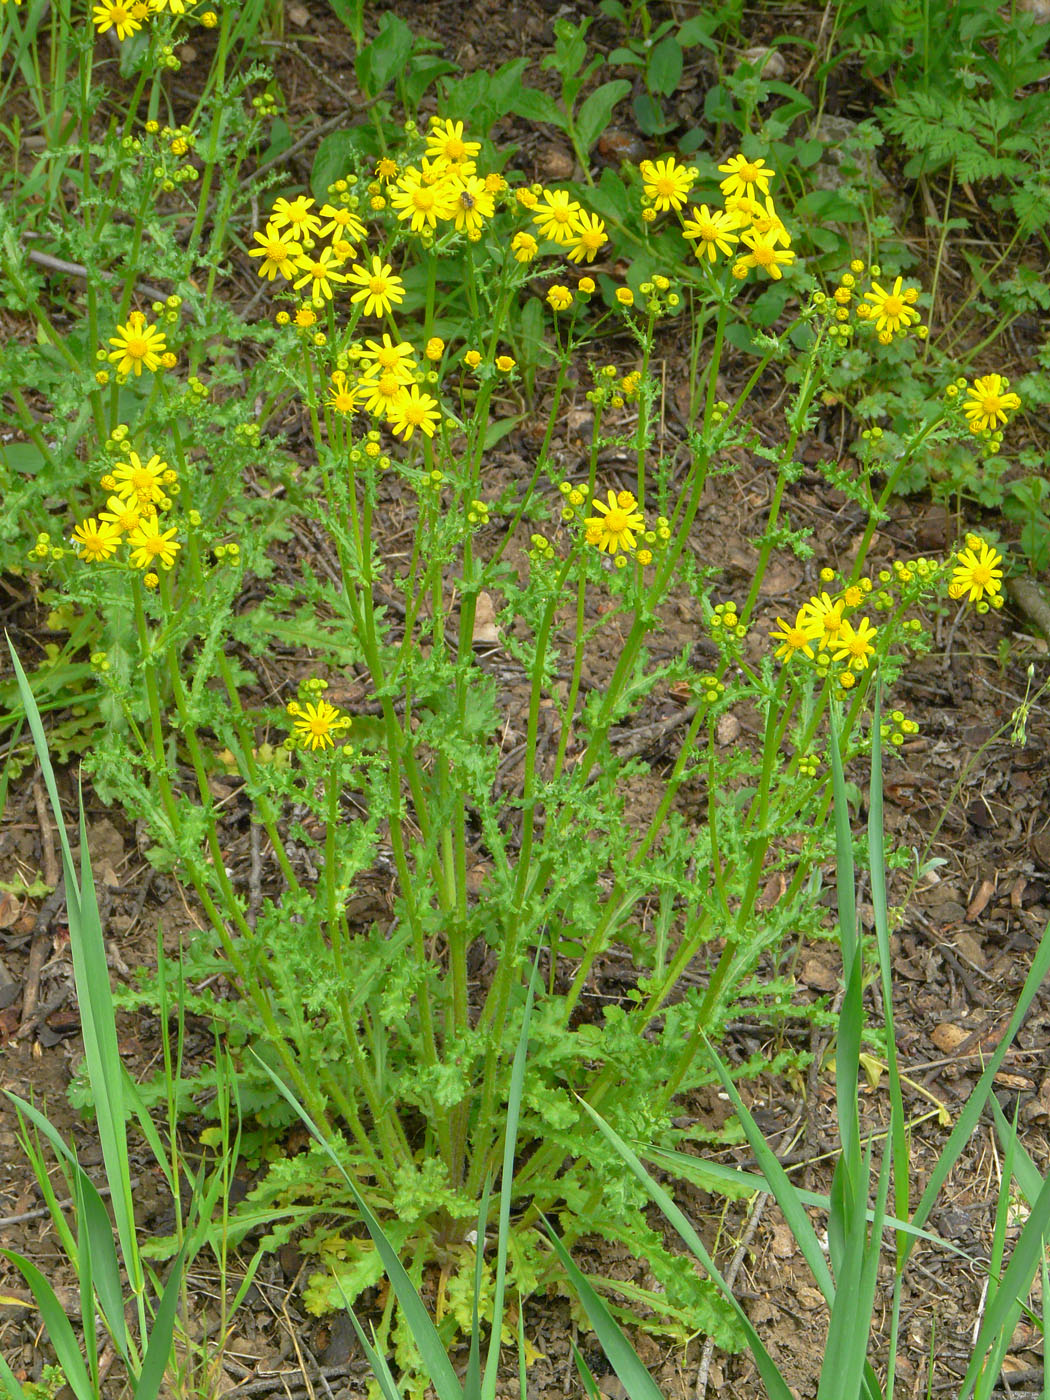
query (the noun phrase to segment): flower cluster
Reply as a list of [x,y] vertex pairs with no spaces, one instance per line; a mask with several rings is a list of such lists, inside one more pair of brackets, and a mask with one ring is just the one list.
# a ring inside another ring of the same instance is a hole
[[970,432],[983,439],[991,451],[998,451],[1002,441],[1002,428],[1009,422],[1010,416],[1021,408],[1021,398],[1009,389],[1009,381],[998,373],[976,378],[971,387],[964,378],[948,388],[947,395],[950,399],[957,398],[960,392],[966,392],[962,408]]
[[[127,563],[131,568],[142,572],[147,586],[156,587],[159,581],[158,570],[170,571],[181,547],[177,527],[168,525],[167,516],[180,489],[176,472],[156,454],[144,459],[127,445],[128,428],[119,424],[107,445],[120,458],[100,479],[100,485],[108,495],[105,509],[77,524],[72,533],[72,545],[80,559],[95,563],[106,562],[114,558],[122,544],[128,544]],[[236,556],[236,546],[227,546]]]
[[[140,31],[148,20],[167,11],[176,17],[187,14],[187,0],[95,0],[92,11],[92,17],[98,34],[104,34],[112,30],[120,42]],[[160,66],[176,69],[181,66],[170,47],[166,46],[156,55]],[[193,16],[204,28],[214,28],[219,21],[215,11],[206,8]]]
[[[877,264],[867,268],[861,259],[853,259],[830,296],[818,291],[813,298],[814,306],[831,320],[831,332],[844,341],[853,336],[855,324],[870,327],[880,344],[888,345],[896,338],[913,334],[923,340],[928,334],[928,327],[922,323],[916,304],[921,290],[915,286],[904,287],[902,277],[898,276],[888,290],[880,281],[883,272]],[[865,291],[861,291],[861,281],[866,271],[871,282]]]
[[299,688],[299,698],[288,703],[285,710],[292,720],[292,733],[285,742],[287,748],[300,748],[315,751],[335,746],[336,740],[345,737],[352,725],[352,719],[323,698],[323,693],[327,688],[327,681],[315,678],[303,682]]
[[774,173],[761,158],[750,159],[739,153],[720,165],[722,206],[711,208],[706,202],[692,208],[688,218],[680,214],[698,174],[694,168],[679,166],[671,156],[656,162],[643,162],[640,167],[647,204],[644,212],[654,218],[656,212],[672,209],[679,214],[683,237],[693,245],[693,251],[701,263],[714,264],[720,256],[733,258],[732,275],[743,281],[755,267],[776,281],[783,277],[782,268],[795,262],[790,235],[777,211],[769,190]]
[[573,263],[593,262],[608,241],[603,220],[585,210],[567,191],[548,189],[541,185],[534,185],[515,190],[515,199],[520,206],[531,214],[531,222],[536,230],[536,235],[522,229],[511,239],[511,249],[518,262],[530,263],[540,251],[540,239],[553,244]]
[[[129,313],[125,324],[116,326],[115,335],[107,342],[114,348],[109,351],[103,349],[98,352],[98,360],[111,362],[116,368],[117,382],[122,384],[130,373],[139,378],[144,370],[152,373],[160,369],[173,369],[177,363],[175,353],[168,350],[166,335],[157,324],[148,324],[144,313],[135,309]],[[166,302],[153,303],[153,311],[169,322],[177,321],[181,298],[172,295]],[[104,385],[108,381],[108,371],[103,371],[95,377]]]
[[[331,374],[325,405],[338,415],[344,417],[361,409],[387,425],[394,434],[408,441],[417,429],[428,438],[433,437],[443,417],[437,401],[420,387],[434,377],[433,372],[423,372],[411,343],[395,339],[385,331],[380,339],[351,344],[345,356],[346,368],[337,369]],[[427,348],[431,352],[439,342],[435,339]]]
[[958,600],[964,599],[975,604],[978,612],[986,612],[989,606],[998,609],[1005,605],[1002,590],[1003,571],[1000,566],[1004,557],[979,536],[970,533],[966,538],[964,548],[955,554],[955,564],[948,591],[951,598]]
[[[589,501],[590,492],[587,485],[563,481],[559,488],[565,500],[561,517],[567,522],[578,520],[583,523],[585,543],[611,556],[617,569],[625,568],[631,555],[644,567],[652,562],[654,551],[664,547],[670,538],[670,526],[665,516],[657,517],[653,528],[647,528],[643,513],[634,494],[627,490],[615,491],[608,488],[605,501],[599,498]],[[532,538],[533,547],[537,549],[536,536]],[[594,513],[587,515],[588,507]]]
[[841,590],[834,598],[827,590],[813,596],[800,608],[793,623],[778,617],[776,629],[769,634],[779,644],[774,655],[787,662],[800,653],[814,664],[819,675],[826,676],[834,663],[842,663],[844,668],[838,675],[839,686],[846,691],[855,684],[858,674],[867,669],[874,654],[877,630],[867,617],[849,617],[872,589],[869,579]]

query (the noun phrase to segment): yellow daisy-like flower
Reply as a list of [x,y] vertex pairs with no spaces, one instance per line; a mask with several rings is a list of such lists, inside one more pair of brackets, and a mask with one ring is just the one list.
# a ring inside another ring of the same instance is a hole
[[360,288],[351,297],[352,303],[364,303],[363,311],[365,315],[384,316],[403,300],[405,294],[403,280],[393,273],[391,264],[384,264],[378,256],[373,256],[370,269],[354,263],[352,272],[345,277],[346,283]]
[[99,34],[104,34],[111,28],[115,30],[118,40],[122,41],[141,29],[141,22],[134,16],[132,4],[117,0],[101,0],[93,8],[93,21]]
[[582,210],[576,217],[576,224],[571,251],[567,254],[570,261],[580,263],[585,259],[592,263],[608,240],[606,236],[605,225],[602,219]]
[[750,222],[752,229],[763,236],[767,236],[774,242],[779,242],[785,247],[790,247],[791,237],[776,210],[772,198],[766,195],[763,203],[753,197],[750,202]]
[[690,191],[697,177],[697,170],[678,164],[672,155],[654,162],[647,160],[640,163],[639,170],[642,177],[644,192],[655,210],[662,212],[669,209],[680,210],[686,202]]
[[365,349],[360,352],[359,362],[365,375],[374,376],[385,373],[393,375],[405,383],[410,382],[417,367],[412,346],[406,342],[395,343],[388,333],[384,333],[381,341],[365,340]]
[[336,236],[347,241],[362,241],[366,236],[366,227],[354,212],[347,208],[326,203],[322,207],[319,215],[322,220],[328,220],[318,229],[318,236],[323,237]]
[[381,419],[388,417],[392,405],[405,388],[405,382],[399,377],[390,373],[385,373],[375,378],[367,378],[360,381],[357,387],[364,398],[364,407],[368,412]]
[[284,230],[271,221],[263,233],[253,232],[253,238],[259,246],[248,250],[248,256],[263,259],[258,268],[259,275],[272,281],[278,272],[289,282],[294,275],[297,261],[302,256],[302,245],[296,241],[292,229]]
[[530,262],[536,257],[538,250],[537,240],[529,232],[519,231],[512,237],[510,246],[514,258],[520,263],[525,264]]
[[455,165],[467,160],[473,160],[480,152],[481,146],[480,142],[464,140],[464,122],[445,119],[432,118],[432,127],[426,138],[426,156],[433,158],[442,158]]
[[847,661],[852,669],[865,669],[869,658],[874,652],[873,641],[878,631],[867,618],[860,618],[856,624],[846,620],[840,627],[832,654],[835,661]]
[[871,289],[865,293],[865,300],[872,303],[869,317],[878,332],[888,332],[891,336],[901,329],[907,330],[910,324],[920,320],[919,313],[914,310],[907,292],[902,292],[902,277],[897,276],[892,291],[888,292],[877,282],[873,282]]
[[595,498],[593,508],[601,514],[586,519],[587,540],[603,552],[614,553],[621,550],[634,551],[636,535],[644,530],[644,517],[638,509],[636,497],[629,491],[614,492],[610,489],[607,493],[608,504]]
[[375,169],[376,178],[385,183],[397,178],[399,171],[396,161],[388,157],[383,157],[377,163]]
[[165,335],[155,326],[147,325],[142,312],[130,312],[126,325],[116,327],[116,336],[109,338],[109,344],[117,348],[108,353],[108,359],[117,366],[117,373],[141,375],[143,367],[152,372],[161,366],[161,358],[167,348]]
[[494,197],[485,185],[485,181],[475,174],[457,174],[449,185],[453,195],[452,206],[455,228],[470,233],[478,232],[485,221],[493,217],[495,208]]
[[316,201],[312,198],[303,195],[291,200],[279,196],[275,202],[268,222],[278,229],[288,227],[293,230],[295,237],[299,239],[319,232],[322,218],[312,209]]
[[344,715],[334,706],[323,699],[318,699],[316,703],[309,701],[302,703],[294,700],[288,704],[287,711],[293,718],[293,729],[295,737],[303,747],[314,751],[334,746],[334,737],[343,734],[351,725],[350,717]]
[[785,661],[790,660],[796,653],[800,652],[810,659],[814,659],[813,643],[820,641],[823,635],[823,625],[809,618],[804,608],[799,610],[793,625],[782,618],[776,618],[778,630],[771,631],[770,637],[783,643],[775,651],[775,656]]
[[137,453],[130,451],[126,462],[117,463],[112,470],[113,489],[120,499],[134,503],[142,510],[157,504],[165,497],[165,473],[169,470],[168,465],[155,454],[144,464]]
[[800,615],[820,626],[822,637],[829,646],[837,641],[845,622],[844,614],[845,604],[843,600],[833,601],[827,592],[823,592],[817,597],[813,597],[801,608]]
[[794,263],[796,254],[791,249],[778,247],[774,236],[761,234],[751,228],[741,235],[741,242],[750,250],[737,260],[737,265],[747,269],[757,266],[773,280],[780,280],[783,275],[780,267]]
[[348,415],[356,409],[359,389],[350,385],[346,373],[340,370],[336,370],[332,373],[330,381],[330,392],[324,403],[340,415]]
[[578,215],[583,211],[578,202],[572,199],[568,191],[543,189],[542,203],[538,203],[533,219],[542,237],[562,245],[569,245],[575,239]]
[[707,205],[703,204],[698,209],[694,207],[692,213],[694,217],[683,221],[682,232],[686,239],[696,243],[694,250],[696,257],[702,261],[705,254],[711,262],[715,262],[719,251],[726,255],[732,253],[732,245],[739,243],[739,235],[734,231],[737,226],[737,221],[734,215],[724,210],[710,211]]
[[950,596],[957,599],[967,597],[970,602],[979,602],[987,595],[992,598],[1001,592],[1003,572],[1000,567],[1003,556],[983,540],[979,540],[975,546],[970,545],[956,554],[957,563],[949,587]]
[[162,530],[158,516],[154,513],[142,519],[128,537],[132,550],[130,557],[131,566],[148,571],[158,565],[165,570],[172,568],[177,553],[181,546],[175,538],[177,531],[174,527],[166,531]]
[[963,409],[972,432],[977,433],[993,432],[998,426],[1007,424],[1009,414],[1021,408],[1021,401],[1017,393],[1007,392],[1008,382],[999,374],[991,374],[975,380],[972,388],[967,389],[968,397]]
[[88,518],[78,524],[73,531],[73,541],[79,557],[94,562],[100,562],[110,557],[116,550],[122,538],[120,529],[109,521],[100,523],[93,518]]
[[414,383],[398,394],[388,406],[386,416],[388,425],[393,433],[408,441],[417,427],[425,436],[432,438],[441,420],[441,413],[436,400],[421,391],[418,385]]
[[447,182],[437,183],[435,169],[426,167],[424,162],[424,170],[411,166],[403,172],[390,196],[390,202],[396,210],[399,220],[408,220],[412,231],[418,233],[435,229],[439,221],[446,221],[453,217],[453,206],[455,197]]
[[337,270],[338,259],[332,248],[327,247],[322,249],[316,258],[303,254],[296,260],[294,270],[302,274],[293,284],[294,289],[298,290],[309,284],[314,305],[319,306],[326,300],[332,300],[333,294],[332,283],[343,283],[351,279]]
[[776,173],[767,166],[761,157],[750,160],[742,154],[736,154],[717,168],[727,177],[720,182],[720,189],[724,195],[752,195],[754,188],[763,196],[768,194],[770,181]]
[[117,496],[111,496],[107,502],[107,510],[100,512],[99,519],[103,522],[114,525],[122,534],[129,533],[139,525],[141,518],[141,512],[136,499],[127,499]]
[[557,312],[567,310],[572,304],[573,298],[570,289],[560,284],[555,284],[550,287],[547,293],[546,300],[553,310]]

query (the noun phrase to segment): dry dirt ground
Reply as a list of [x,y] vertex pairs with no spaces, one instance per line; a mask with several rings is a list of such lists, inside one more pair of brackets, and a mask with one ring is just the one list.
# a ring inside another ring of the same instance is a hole
[[[1022,612],[1012,605],[999,614],[942,619],[932,653],[902,678],[893,700],[922,726],[886,775],[887,822],[894,839],[945,862],[909,904],[894,940],[899,1055],[909,1082],[914,1181],[924,1181],[947,1135],[930,1113],[930,1094],[954,1116],[1005,1024],[1050,911],[1050,716],[1041,704],[1029,713],[1025,744],[1011,743],[1008,721],[1025,696],[1029,663],[1038,687],[1049,671],[1045,644]],[[0,1085],[43,1103],[89,1169],[101,1165],[92,1130],[68,1106],[64,1093],[81,1050],[66,927],[60,902],[1,896],[0,906]],[[971,1270],[931,1250],[920,1252],[906,1292],[897,1372],[908,1396],[923,1392],[932,1353],[932,1393],[951,1392],[965,1368],[981,1297],[980,1261],[988,1256],[1000,1158],[987,1124],[975,1133],[930,1224],[977,1261]],[[366,1365],[344,1319],[311,1319],[298,1303],[301,1258],[289,1247],[264,1264],[236,1322],[214,1394],[363,1396]],[[733,1275],[737,1292],[798,1396],[814,1395],[826,1325],[821,1300],[784,1224],[768,1201],[730,1208],[686,1187],[678,1195]],[[133,829],[88,795],[91,855],[105,889],[114,978],[152,957],[158,922],[169,940],[193,924],[192,912],[175,883],[143,862]],[[543,83],[537,62],[550,48],[555,4],[401,2],[399,10],[416,31],[435,37],[462,68],[492,67],[521,52],[535,59],[529,81]],[[815,1036],[813,1064],[806,1081],[761,1080],[749,1088],[753,1109],[801,1184],[826,1190],[835,1143],[833,1078],[821,1058],[828,1042]],[[351,49],[325,4],[290,5],[284,45],[274,51],[280,82],[302,130],[338,114],[354,91]],[[79,1305],[47,1213],[18,1145],[12,1113],[0,1107],[0,1237],[53,1278],[73,1316]],[[723,565],[729,590],[745,588],[753,552],[747,541],[761,528],[771,489],[769,470],[745,458],[728,483],[730,497],[705,501],[693,545],[705,561]],[[793,519],[813,530],[816,560],[773,570],[762,606],[769,617],[816,584],[817,568],[847,559],[857,532],[857,512],[814,472],[794,487]],[[1016,1103],[1027,1149],[1040,1168],[1047,1162],[1050,1088],[1046,1030],[1050,1007],[1041,995],[1007,1060],[997,1088],[1008,1115]],[[569,1344],[577,1337],[607,1395],[623,1394],[591,1337],[577,1333],[563,1301],[535,1299],[526,1310],[526,1331],[541,1355],[529,1372],[529,1395],[579,1395]],[[747,1356],[704,1356],[703,1339],[673,1350],[641,1335],[638,1348],[668,1398],[720,1392],[750,1400],[763,1392]],[[28,769],[10,794],[0,833],[0,880],[39,871],[56,884],[56,847],[38,775]],[[945,550],[959,533],[960,521],[920,498],[896,501],[877,544],[884,560]],[[25,1294],[19,1277],[0,1265],[0,1349],[18,1372],[33,1377],[47,1356],[36,1312],[6,1300]],[[571,166],[571,155],[548,129],[516,128],[519,167],[538,180]],[[163,1233],[170,1208],[145,1150],[135,1162],[142,1229]],[[6,590],[3,621],[17,642],[40,634],[45,619],[16,580]],[[157,1027],[144,1018],[120,1024],[122,1046],[132,1074],[147,1072],[157,1053]],[[800,995],[833,993],[838,972],[825,945],[800,957]],[[1023,1391],[1039,1378],[1038,1339],[1020,1329],[1006,1375]],[[514,474],[536,449],[528,425],[505,442],[492,471]],[[812,462],[841,440],[838,410],[831,407],[801,457]],[[780,385],[772,377],[755,411],[760,432],[781,432]],[[1003,370],[1017,376],[1032,364],[1038,328],[1020,329]],[[690,604],[684,599],[662,640],[670,652],[697,635]],[[670,384],[685,368],[681,329],[667,333],[660,347]],[[717,1124],[726,1110],[712,1094],[683,1102],[682,1114]],[[193,1275],[203,1329],[215,1315],[214,1278]],[[866,1094],[864,1121],[877,1129],[889,1118],[885,1091],[875,1087]],[[595,1240],[579,1250],[581,1264],[615,1272],[616,1256]],[[678,103],[697,105],[708,77],[701,64],[686,73]],[[840,86],[832,100],[845,116],[865,115],[863,93]],[[659,740],[644,751],[657,786],[672,750]],[[763,1044],[761,1027],[749,1026],[727,1053],[749,1054]],[[799,9],[788,17],[802,37],[820,23],[820,13]],[[582,388],[566,419],[586,429]],[[654,704],[638,721],[651,725],[673,713]],[[517,1395],[516,1373],[508,1366],[500,1394]],[[761,43],[765,18],[755,14],[752,41]],[[926,229],[917,223],[914,245],[925,254]],[[730,361],[727,388],[747,373]],[[310,168],[292,162],[292,176],[305,182]],[[507,670],[507,701],[516,699],[513,671]],[[63,775],[64,792],[74,810],[71,775]],[[211,1040],[205,1027],[195,1032],[205,1053]],[[873,1324],[880,1338],[887,1319],[880,1311]],[[396,531],[394,515],[377,528]],[[241,856],[231,831],[231,860]],[[273,663],[297,666],[292,654]]]

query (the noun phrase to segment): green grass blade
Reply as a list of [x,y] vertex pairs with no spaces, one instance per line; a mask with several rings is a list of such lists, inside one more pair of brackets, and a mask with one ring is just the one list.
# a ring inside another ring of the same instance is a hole
[[593,1375],[577,1345],[573,1340],[572,1350],[575,1363],[587,1396],[589,1400],[601,1400],[601,1394],[598,1389]]
[[[937,1200],[948,1176],[972,1135],[993,1087],[993,1080],[1042,983],[1050,972],[1050,923],[1043,934],[1008,1026],[962,1110],[928,1181],[912,1217],[913,1224],[922,1226]],[[905,1260],[914,1244],[914,1237],[907,1237],[903,1251]]]
[[82,1243],[86,1242],[90,1252],[94,1288],[110,1334],[121,1358],[128,1359],[128,1338],[124,1310],[125,1301],[119,1263],[113,1241],[113,1227],[101,1197],[91,1181],[78,1167],[79,1199],[78,1218]]
[[134,1391],[134,1400],[157,1400],[172,1356],[172,1342],[187,1247],[183,1245],[174,1261],[152,1324],[147,1349]]
[[[537,946],[535,958],[529,981],[523,1013],[522,1026],[512,1066],[507,1105],[504,1148],[501,1177],[493,1311],[493,1324],[481,1393],[483,1400],[495,1400],[496,1384],[500,1347],[501,1323],[504,1311],[507,1255],[510,1230],[511,1187],[515,1172],[515,1152],[526,1065],[528,1039],[541,946]],[[479,1236],[479,1250],[483,1248],[483,1231]]]
[[999,1104],[997,1097],[993,1094],[988,1101],[1004,1153],[1011,1155],[1013,1171],[1026,1202],[1031,1207],[1043,1186],[1043,1178],[1037,1167],[1018,1137],[1015,1128],[1006,1118]]
[[3,1384],[6,1395],[12,1400],[27,1400],[26,1392],[14,1375],[5,1359],[0,1354],[0,1380]]
[[973,1355],[959,1391],[959,1400],[966,1400],[973,1388],[984,1363],[985,1356],[1004,1336],[1008,1343],[1037,1269],[1044,1257],[1045,1239],[1050,1230],[1050,1176],[1048,1176],[1020,1233],[994,1299],[987,1308],[975,1345]]
[[708,1049],[717,1073],[739,1119],[762,1174],[763,1189],[771,1191],[829,1307],[834,1299],[835,1285],[822,1248],[797,1190],[766,1141],[764,1136],[743,1102],[729,1073],[709,1043]]
[[[700,1261],[733,1310],[741,1324],[757,1367],[764,1382],[769,1400],[792,1400],[791,1393],[746,1314],[720,1273],[692,1226],[664,1189],[654,1181],[635,1154],[604,1119],[585,1101],[579,1100],[603,1135],[619,1154],[636,1178],[681,1237],[683,1241]],[[831,1285],[826,1263],[821,1255],[821,1263],[829,1288]],[[816,1241],[807,1216],[806,1225]]]
[[364,1223],[375,1245],[439,1400],[463,1400],[463,1392],[437,1330],[404,1267],[355,1183],[330,1145],[304,1108],[266,1063],[253,1051],[253,1056],[286,1101],[303,1122],[333,1163],[353,1196]]
[[28,1260],[12,1251],[0,1248],[0,1254],[21,1272],[31,1290],[66,1380],[78,1400],[98,1400],[93,1387],[71,1325],[65,1311],[43,1274]]
[[[836,1053],[836,1099],[843,1171],[839,1182],[845,1208],[851,1211],[854,1202],[867,1201],[867,1179],[862,1180],[858,1090],[863,1023],[862,945],[858,935],[855,896],[855,873],[852,832],[839,739],[840,728],[836,706],[833,702],[829,708],[839,930],[845,983],[845,994],[840,1012]],[[839,1214],[833,1209],[829,1218],[829,1238],[834,1252],[842,1237]]]
[[81,872],[77,879],[40,714],[21,663],[9,639],[8,644],[22,700],[51,804],[61,847],[72,958],[81,1017],[85,1056],[112,1207],[124,1260],[133,1291],[141,1296],[142,1274],[137,1248],[122,1095],[123,1069],[119,1053],[106,954],[88,852],[87,832],[82,800],[80,806]]
[[547,1227],[556,1253],[573,1286],[607,1358],[627,1392],[629,1400],[663,1400],[661,1392],[618,1325],[604,1302],[576,1265],[548,1222]]

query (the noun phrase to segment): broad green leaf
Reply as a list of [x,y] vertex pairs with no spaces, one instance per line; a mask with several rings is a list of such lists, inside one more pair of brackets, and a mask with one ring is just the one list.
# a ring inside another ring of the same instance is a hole
[[553,125],[563,131],[568,131],[568,121],[564,112],[548,95],[537,89],[522,87],[517,90],[510,105],[510,110],[527,121]]
[[683,68],[683,55],[681,46],[677,38],[667,34],[650,52],[647,68],[648,88],[653,93],[668,97],[675,92],[681,80]]
[[577,114],[576,123],[577,137],[582,150],[589,152],[609,123],[612,112],[618,102],[631,91],[631,83],[624,79],[616,79],[605,83],[587,97]]
[[0,1256],[5,1258],[21,1272],[32,1292],[58,1361],[65,1374],[65,1378],[78,1400],[97,1400],[78,1344],[65,1310],[58,1300],[48,1281],[32,1262],[9,1250],[0,1249]]

